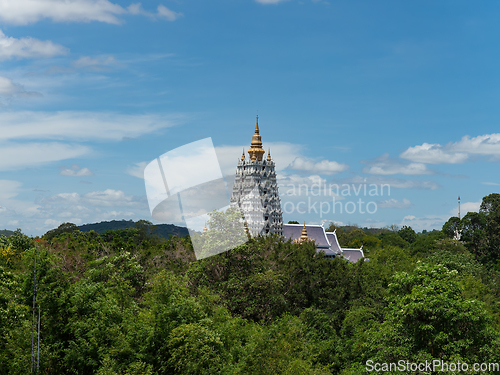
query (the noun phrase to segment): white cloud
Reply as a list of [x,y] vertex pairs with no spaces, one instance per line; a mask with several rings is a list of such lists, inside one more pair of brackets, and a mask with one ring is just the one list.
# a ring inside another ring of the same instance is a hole
[[133,15],[138,15],[153,16],[153,14],[149,12],[148,12],[142,8],[142,4],[140,3],[133,3],[127,7],[128,12]]
[[159,18],[164,18],[169,21],[174,21],[180,17],[184,16],[183,15],[182,13],[178,13],[171,10],[162,5],[159,5],[157,9]]
[[14,229],[18,226],[22,227],[24,233],[40,235],[64,222],[71,222],[77,224],[95,222],[114,219],[135,219],[149,217],[149,212],[145,198],[128,195],[119,190],[107,189],[103,191],[92,191],[84,194],[74,193],[62,193],[39,199],[36,203],[15,198],[21,191],[21,183],[17,181],[5,180],[0,180],[0,227]]
[[406,215],[403,219],[399,225],[401,227],[405,225],[412,227],[415,231],[420,232],[424,230],[430,231],[434,229],[441,229],[443,225],[449,218],[448,216],[428,215],[421,217],[417,217],[413,215]]
[[421,180],[412,180],[404,179],[390,178],[375,176],[364,177],[358,176],[343,180],[349,183],[361,183],[381,185],[388,185],[392,188],[411,189],[416,189],[435,190],[440,187],[436,182],[429,180],[419,181]]
[[408,208],[412,206],[411,201],[405,198],[401,201],[392,198],[387,200],[377,202],[377,206],[380,208],[389,208],[404,209]]
[[14,84],[11,80],[5,77],[0,77],[0,95],[5,96],[11,96],[16,94],[21,91],[21,92],[24,91],[22,87],[18,84]]
[[345,198],[337,194],[338,191],[342,190],[342,187],[337,184],[329,184],[325,179],[318,175],[304,176],[295,174],[289,175],[281,174],[277,174],[277,180],[281,195],[283,200],[286,197],[292,196],[299,197],[304,195],[307,196],[322,196],[335,197],[339,200]]
[[107,0],[2,0],[0,3],[0,18],[3,22],[12,24],[23,25],[34,23],[43,19],[50,19],[56,22],[86,22],[97,21],[115,24],[119,24],[120,20],[116,17],[127,12],[121,6],[112,3]]
[[22,184],[21,182],[9,180],[0,180],[0,211],[2,214],[0,217],[0,227],[10,226],[11,227],[17,227],[20,221],[21,220],[35,216],[38,212],[39,205],[32,203],[34,202],[23,201],[16,198],[22,190],[21,188]]
[[49,219],[45,220],[44,224],[47,226],[56,228],[57,227],[61,224],[62,224],[62,221],[60,220]]
[[[479,202],[462,202],[460,205],[460,209],[461,217],[463,217],[469,212],[479,212],[481,201],[477,201]],[[458,214],[458,203],[457,206],[449,211],[450,215],[457,216]]]
[[[0,61],[8,60],[14,58],[44,58],[67,54],[68,53],[68,49],[58,44],[56,44],[50,41],[42,41],[31,37],[16,39],[18,38],[8,37],[0,30]],[[2,16],[2,5],[5,1],[0,1],[0,20]]]
[[453,144],[449,147],[455,151],[463,152],[471,154],[486,155],[498,157],[500,156],[500,133],[495,134],[481,135],[476,137],[464,136],[460,141]]
[[130,195],[126,195],[123,191],[119,190],[107,189],[103,191],[96,191],[87,193],[83,195],[83,203],[94,206],[136,206],[140,204],[140,200],[135,197]]
[[0,200],[3,200],[12,198],[18,195],[20,186],[22,186],[22,183],[18,181],[8,180],[0,180]]
[[431,174],[432,172],[428,170],[425,164],[421,163],[413,163],[403,164],[396,160],[390,158],[388,153],[386,153],[373,160],[369,161],[364,161],[363,163],[368,165],[363,170],[364,173],[379,175],[392,175],[396,174],[413,175],[420,175]]
[[144,10],[140,3],[132,4],[126,9],[119,5],[106,0],[0,0],[0,20],[6,23],[20,25],[24,25],[34,23],[44,19],[49,19],[55,22],[90,22],[94,21],[115,24],[119,24],[123,21],[118,17],[126,14],[137,15],[143,15],[153,17],[164,18],[170,21],[177,19],[181,14],[172,11],[162,5],[158,6],[156,15]]
[[37,96],[41,96],[41,94],[34,92],[29,92],[25,90],[23,86],[15,83],[11,79],[4,77],[0,76],[0,95],[7,98],[12,97],[24,97]]
[[146,162],[140,162],[134,164],[136,165],[128,167],[126,172],[130,175],[135,177],[143,179],[144,177],[144,170],[148,163]]
[[76,68],[82,68],[102,70],[104,68],[110,65],[116,64],[116,60],[113,56],[99,57],[93,58],[89,56],[83,56],[78,59],[72,62],[71,65]]
[[43,198],[42,203],[51,204],[58,204],[69,205],[73,208],[77,208],[79,210],[86,210],[88,206],[99,207],[141,207],[146,204],[143,199],[130,195],[126,195],[122,190],[107,189],[103,191],[94,191],[86,193],[82,195],[76,192],[70,193],[60,193],[44,199]]
[[154,132],[162,128],[173,126],[175,122],[159,115],[123,115],[114,113],[62,111],[58,112],[43,112],[22,111],[18,112],[0,112],[0,140],[27,139],[68,139],[81,141],[98,139],[116,141],[121,140],[125,137],[133,138],[145,134]]
[[41,164],[79,157],[90,152],[90,148],[85,146],[66,144],[55,142],[47,143],[18,143],[20,144],[8,143],[0,144],[0,170],[9,170],[26,167],[33,167]]
[[432,164],[456,164],[465,162],[471,155],[476,155],[491,156],[496,158],[500,158],[500,133],[483,135],[475,137],[465,136],[459,141],[445,145],[424,143],[410,148],[400,154],[400,157],[411,161]]
[[399,155],[401,158],[410,160],[415,162],[433,164],[456,164],[465,162],[468,157],[467,153],[461,152],[454,152],[448,149],[444,149],[440,144],[433,144],[423,143],[423,144],[408,148],[408,149]]
[[350,167],[345,164],[334,161],[324,160],[317,162],[313,161],[313,160],[301,157],[297,157],[288,167],[288,169],[296,170],[311,173],[321,174],[325,174],[329,175],[345,171]]
[[60,171],[60,175],[67,176],[78,177],[91,176],[95,174],[89,169],[85,167],[80,169],[78,165],[75,165],[70,168],[65,168]]

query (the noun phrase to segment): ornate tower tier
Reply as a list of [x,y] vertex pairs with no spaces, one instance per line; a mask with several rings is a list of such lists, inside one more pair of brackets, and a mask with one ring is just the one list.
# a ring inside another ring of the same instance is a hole
[[279,235],[283,235],[283,223],[281,205],[276,178],[275,167],[275,163],[271,158],[270,149],[266,159],[263,158],[265,152],[262,146],[261,136],[259,135],[258,117],[255,129],[255,133],[252,138],[251,147],[248,151],[250,160],[246,160],[244,152],[237,164],[235,179],[231,200],[231,206],[239,207],[244,215],[249,230],[252,236],[274,233]]

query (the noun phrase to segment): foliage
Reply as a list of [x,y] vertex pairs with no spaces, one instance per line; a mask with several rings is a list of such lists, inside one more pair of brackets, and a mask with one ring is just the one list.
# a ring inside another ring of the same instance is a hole
[[401,248],[405,248],[409,246],[409,242],[404,239],[397,233],[394,233],[390,232],[388,233],[381,233],[379,236],[380,241],[382,246],[396,246]]
[[499,335],[492,329],[491,318],[480,301],[467,299],[462,294],[463,289],[458,280],[458,273],[440,265],[428,265],[420,262],[412,273],[396,273],[389,287],[389,294],[386,300],[388,305],[383,322],[372,326],[369,330],[367,341],[362,347],[365,351],[364,358],[381,363],[397,362],[402,359],[414,362],[431,361],[437,359],[449,362],[460,360],[468,363],[498,361]]
[[398,234],[401,238],[410,244],[414,243],[415,242],[417,238],[417,234],[416,233],[411,227],[407,226],[403,226],[400,230],[399,228]]
[[45,240],[50,242],[53,238],[58,236],[63,233],[71,233],[75,231],[79,231],[79,227],[75,224],[67,222],[68,223],[63,223],[58,226],[59,227],[48,231],[43,237]]
[[460,226],[460,219],[457,217],[452,217],[442,226],[442,231],[445,236],[449,238],[453,238],[459,234]]
[[[30,370],[34,256],[37,243],[37,304],[41,309],[41,374],[159,375],[168,374],[366,374],[366,361],[391,362],[402,359],[415,362],[426,361],[500,362],[500,273],[498,269],[499,197],[493,194],[484,198],[480,213],[466,215],[457,227],[462,230],[462,242],[452,239],[450,228],[416,235],[410,227],[379,230],[331,226],[343,244],[360,246],[369,251],[369,261],[361,260],[354,264],[340,258],[328,259],[318,254],[313,243],[296,244],[276,236],[244,238],[246,242],[228,251],[197,261],[191,241],[217,241],[216,237],[162,238],[151,223],[144,220],[116,230],[83,232],[68,225],[35,241],[18,230],[12,237],[0,237],[0,374],[27,374]],[[228,230],[233,219],[215,214],[210,225],[212,230]]]

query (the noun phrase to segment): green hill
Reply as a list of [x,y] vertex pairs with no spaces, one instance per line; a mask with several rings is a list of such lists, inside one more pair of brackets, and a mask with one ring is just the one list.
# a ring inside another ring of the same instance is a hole
[[0,230],[0,236],[3,235],[7,237],[8,237],[14,234],[15,233],[14,231],[3,229],[5,230]]
[[[82,225],[78,227],[80,231],[85,232],[89,232],[93,230],[97,233],[101,234],[109,230],[115,230],[133,228],[135,227],[135,222],[131,220],[122,220],[118,221],[114,220],[112,221],[105,221],[97,223],[87,224]],[[161,237],[168,239],[170,235],[174,235],[181,238],[188,235],[188,229],[184,227],[180,227],[172,224],[159,224],[154,226],[157,228],[156,233]]]

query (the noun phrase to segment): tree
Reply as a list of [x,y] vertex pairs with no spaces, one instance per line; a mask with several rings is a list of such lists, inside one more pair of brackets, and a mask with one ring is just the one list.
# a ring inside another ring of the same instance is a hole
[[369,235],[365,235],[361,240],[362,244],[364,249],[369,250],[375,249],[375,248],[379,246],[381,242],[377,237]]
[[459,229],[461,234],[461,238],[465,243],[468,249],[475,254],[476,260],[485,254],[486,240],[487,242],[486,234],[487,216],[481,212],[469,212],[461,219]]
[[409,246],[409,243],[398,235],[398,233],[388,232],[390,233],[382,233],[378,236],[381,241],[381,245],[384,246],[397,246],[401,248],[405,248]]
[[156,234],[157,228],[152,222],[145,220],[140,220],[135,223],[135,227],[137,230],[139,235],[139,239],[141,242],[145,240],[150,237],[154,236]]
[[79,229],[77,225],[72,223],[67,222],[58,226],[58,228],[47,231],[43,237],[45,240],[50,242],[54,237],[58,236],[63,233],[71,233],[75,231],[79,231]]
[[399,229],[399,226],[396,224],[393,224],[386,226],[386,229],[391,232],[397,233]]
[[301,224],[297,221],[293,220],[292,221],[288,221],[288,224]]
[[500,194],[496,193],[493,193],[489,195],[484,197],[483,196],[482,202],[480,206],[480,212],[486,215],[492,214],[496,214],[500,213]]
[[349,244],[353,243],[353,241],[357,239],[361,244],[361,239],[365,236],[365,232],[363,230],[359,228],[355,228],[345,233],[345,235],[337,236],[340,245],[345,247],[352,246]]
[[365,345],[368,355],[375,362],[396,362],[401,359],[417,362],[437,359],[449,362],[459,360],[466,363],[498,361],[499,335],[492,330],[491,319],[481,302],[467,299],[462,295],[463,290],[456,271],[449,271],[445,266],[419,263],[412,273],[403,272],[395,274],[389,288],[389,294],[387,298],[388,308],[384,322],[370,330],[369,340]]
[[480,214],[484,214],[486,217],[486,224],[485,228],[487,235],[487,244],[484,253],[485,253],[484,262],[495,263],[500,259],[500,194],[494,193],[483,198],[480,208]]
[[218,333],[212,330],[204,324],[195,323],[181,325],[173,329],[169,337],[168,345],[168,349],[170,356],[168,360],[168,365],[180,374],[193,375],[211,374],[218,373],[223,365],[228,359],[225,355],[224,345]]
[[457,217],[452,217],[443,225],[442,230],[442,232],[449,238],[455,238],[459,232],[460,223],[460,219]]
[[193,244],[197,259],[209,257],[234,248],[244,243],[249,239],[244,229],[242,215],[240,210],[236,208],[231,207],[224,211],[214,211],[209,214],[210,218],[208,222],[208,232],[199,238],[193,238]]
[[409,243],[411,244],[416,241],[417,237],[417,235],[415,231],[409,226],[404,226],[398,231],[398,235],[403,239]]

